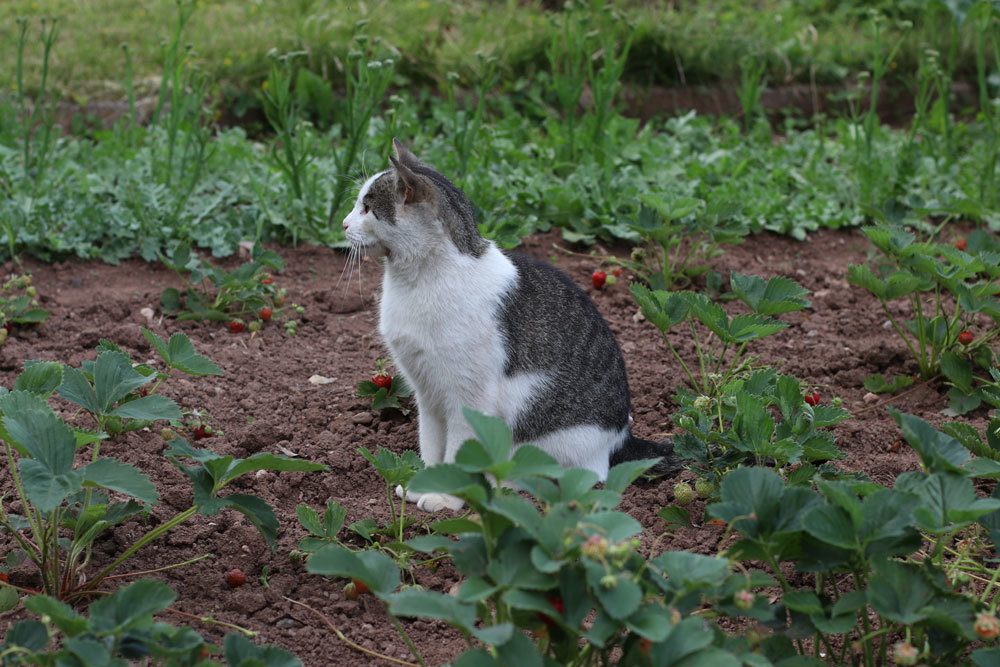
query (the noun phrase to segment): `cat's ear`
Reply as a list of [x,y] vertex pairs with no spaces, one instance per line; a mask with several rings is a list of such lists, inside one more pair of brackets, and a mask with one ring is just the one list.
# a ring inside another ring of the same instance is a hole
[[394,137],[393,141],[394,155],[390,156],[390,160],[397,173],[400,193],[405,203],[410,204],[425,200],[430,197],[430,188],[425,178],[416,173],[413,168],[420,164],[418,159]]
[[404,145],[397,138],[393,138],[392,143],[394,156],[393,163],[397,162],[412,167],[418,166],[420,163],[419,159]]

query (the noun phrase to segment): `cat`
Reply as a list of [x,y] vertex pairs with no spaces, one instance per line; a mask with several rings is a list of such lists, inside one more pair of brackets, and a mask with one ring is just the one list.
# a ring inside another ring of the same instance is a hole
[[[642,440],[631,434],[630,396],[623,357],[614,335],[587,294],[559,269],[519,253],[505,253],[479,233],[471,200],[458,188],[394,139],[390,168],[368,178],[361,187],[354,208],[342,222],[348,240],[356,251],[385,258],[378,328],[395,365],[413,389],[417,408],[420,456],[426,465],[453,461],[459,446],[474,435],[462,414],[463,405],[503,419],[513,431],[515,445],[536,444],[564,466],[590,469],[604,481],[610,466],[631,459],[662,457],[658,470],[669,473],[679,469],[670,444]],[[427,512],[461,508],[462,501],[449,495],[408,493],[406,498]]]

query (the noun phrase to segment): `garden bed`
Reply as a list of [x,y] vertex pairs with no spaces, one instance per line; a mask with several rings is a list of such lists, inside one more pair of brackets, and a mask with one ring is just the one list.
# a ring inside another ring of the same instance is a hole
[[[158,316],[162,288],[180,285],[181,279],[161,265],[130,261],[116,267],[97,263],[28,264],[50,319],[37,329],[18,329],[0,350],[0,384],[10,386],[24,359],[47,359],[78,365],[101,339],[112,339],[143,361],[152,354],[140,328],[149,324],[140,311],[148,307],[157,311],[150,328],[162,335],[181,330],[226,372],[222,377],[185,379],[167,385],[165,392],[186,410],[205,409],[221,434],[198,444],[243,457],[260,452],[293,454],[329,466],[326,473],[262,473],[239,484],[273,505],[281,522],[274,554],[251,524],[234,512],[198,518],[138,554],[133,570],[153,569],[211,552],[215,557],[157,575],[179,592],[175,610],[238,625],[261,634],[259,640],[291,649],[307,665],[346,664],[367,658],[338,640],[319,617],[285,599],[300,600],[326,615],[347,637],[369,649],[405,660],[410,657],[379,602],[368,595],[352,602],[342,594],[342,582],[307,574],[303,563],[288,556],[304,533],[294,516],[297,503],[318,507],[333,498],[347,508],[349,522],[369,517],[388,519],[382,480],[356,450],[384,446],[398,452],[416,446],[416,415],[375,415],[355,393],[355,384],[368,377],[383,349],[377,335],[377,294],[381,270],[373,260],[362,264],[361,277],[345,275],[345,254],[313,247],[280,250],[289,268],[276,279],[289,292],[289,300],[305,307],[297,335],[289,338],[275,325],[252,336],[230,334],[222,324],[178,322]],[[786,316],[790,328],[758,344],[761,361],[802,379],[803,387],[816,387],[824,402],[838,396],[855,417],[836,427],[838,445],[848,456],[838,465],[889,485],[898,473],[918,467],[914,451],[902,445],[898,428],[881,405],[865,402],[862,381],[868,374],[914,372],[900,339],[882,326],[885,319],[872,295],[847,285],[846,266],[864,261],[869,242],[860,233],[822,231],[801,242],[769,234],[757,234],[715,261],[715,269],[767,276],[788,275],[811,291],[812,309]],[[523,250],[554,262],[590,291],[622,345],[629,374],[637,436],[660,439],[671,431],[672,397],[683,376],[652,325],[639,319],[635,302],[622,282],[595,293],[588,284],[599,260],[565,252],[556,232],[526,238]],[[100,563],[132,543],[146,525],[189,506],[190,483],[161,454],[166,446],[156,431],[126,434],[105,452],[147,471],[163,497],[152,518],[126,522],[97,544],[95,559]],[[689,508],[696,525],[660,538],[665,525],[655,514],[672,500],[670,479],[635,486],[626,493],[622,508],[644,525],[643,550],[686,549],[712,555],[724,547],[722,528],[701,524],[701,500]],[[403,623],[430,665],[449,660],[465,649],[465,641],[442,623],[417,620]],[[947,401],[936,386],[917,385],[892,402],[900,409],[938,423]],[[436,571],[415,568],[418,583],[446,593],[459,579],[450,565]],[[166,620],[191,624],[212,639],[219,639],[228,629],[177,615]],[[248,573],[248,585],[229,590],[224,574],[233,567]],[[12,583],[33,587],[27,568],[12,573]],[[983,428],[985,409],[966,416],[971,425]],[[313,374],[333,379],[330,384],[310,384]],[[675,342],[683,356],[691,352],[679,336]],[[12,622],[12,614],[0,615],[0,626]],[[0,553],[11,546],[0,538]]]

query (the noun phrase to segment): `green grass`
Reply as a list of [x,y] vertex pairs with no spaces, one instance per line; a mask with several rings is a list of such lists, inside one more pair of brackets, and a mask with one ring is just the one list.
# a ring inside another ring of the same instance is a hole
[[[540,6],[518,1],[456,0],[398,0],[364,3],[345,0],[272,2],[261,0],[221,0],[200,3],[185,37],[197,65],[229,100],[260,87],[270,69],[269,54],[302,53],[300,63],[337,85],[343,85],[342,68],[357,20],[368,20],[367,32],[399,50],[398,86],[441,85],[449,72],[456,72],[470,85],[482,74],[471,55],[483,51],[498,58],[506,88],[516,89],[546,67],[544,49],[558,35],[561,12],[545,12]],[[635,2],[614,1],[613,14],[594,25],[621,38],[634,37],[624,77],[637,82],[673,85],[737,81],[744,57],[765,60],[770,83],[834,82],[866,67],[871,41],[863,26],[865,3],[782,0],[707,0],[700,2]],[[54,88],[65,97],[80,100],[122,97],[123,45],[128,45],[133,57],[136,80],[150,88],[160,71],[162,45],[170,39],[176,5],[168,0],[137,3],[130,0],[5,0],[0,6],[0,65],[14,62],[15,17],[59,17],[61,30],[60,45],[52,67]],[[898,54],[900,72],[910,72],[925,47],[943,48],[951,37],[941,28],[943,15],[930,10],[895,10],[918,23],[913,37]],[[961,39],[954,59],[960,72],[971,72],[972,52],[967,39]],[[13,67],[0,67],[0,89],[13,87]],[[38,61],[28,58],[29,70],[37,69]]]

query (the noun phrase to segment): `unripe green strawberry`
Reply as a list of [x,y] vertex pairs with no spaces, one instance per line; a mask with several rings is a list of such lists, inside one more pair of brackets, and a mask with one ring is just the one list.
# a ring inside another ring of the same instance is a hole
[[677,422],[680,427],[687,430],[694,428],[695,424],[694,420],[691,416],[687,415],[683,415],[679,417]]
[[676,502],[681,505],[689,505],[695,498],[695,492],[691,485],[685,482],[680,482],[675,485],[673,490]]
[[710,497],[716,488],[712,482],[706,479],[700,478],[695,482],[695,490],[699,498],[704,499]]
[[735,592],[733,599],[733,604],[739,609],[744,610],[748,610],[752,608],[755,600],[755,596],[751,591],[745,590]]
[[608,553],[609,545],[607,539],[600,535],[592,535],[581,545],[581,553],[587,557],[596,560],[600,560]]
[[609,590],[614,589],[617,585],[618,581],[616,576],[611,574],[607,574],[601,578],[600,583],[602,587]]
[[710,409],[712,403],[712,399],[707,396],[701,395],[694,399],[693,405],[698,411],[704,412]]
[[26,295],[32,298],[38,297],[37,296],[37,291],[35,287],[34,286],[30,286],[25,289],[25,291]]

